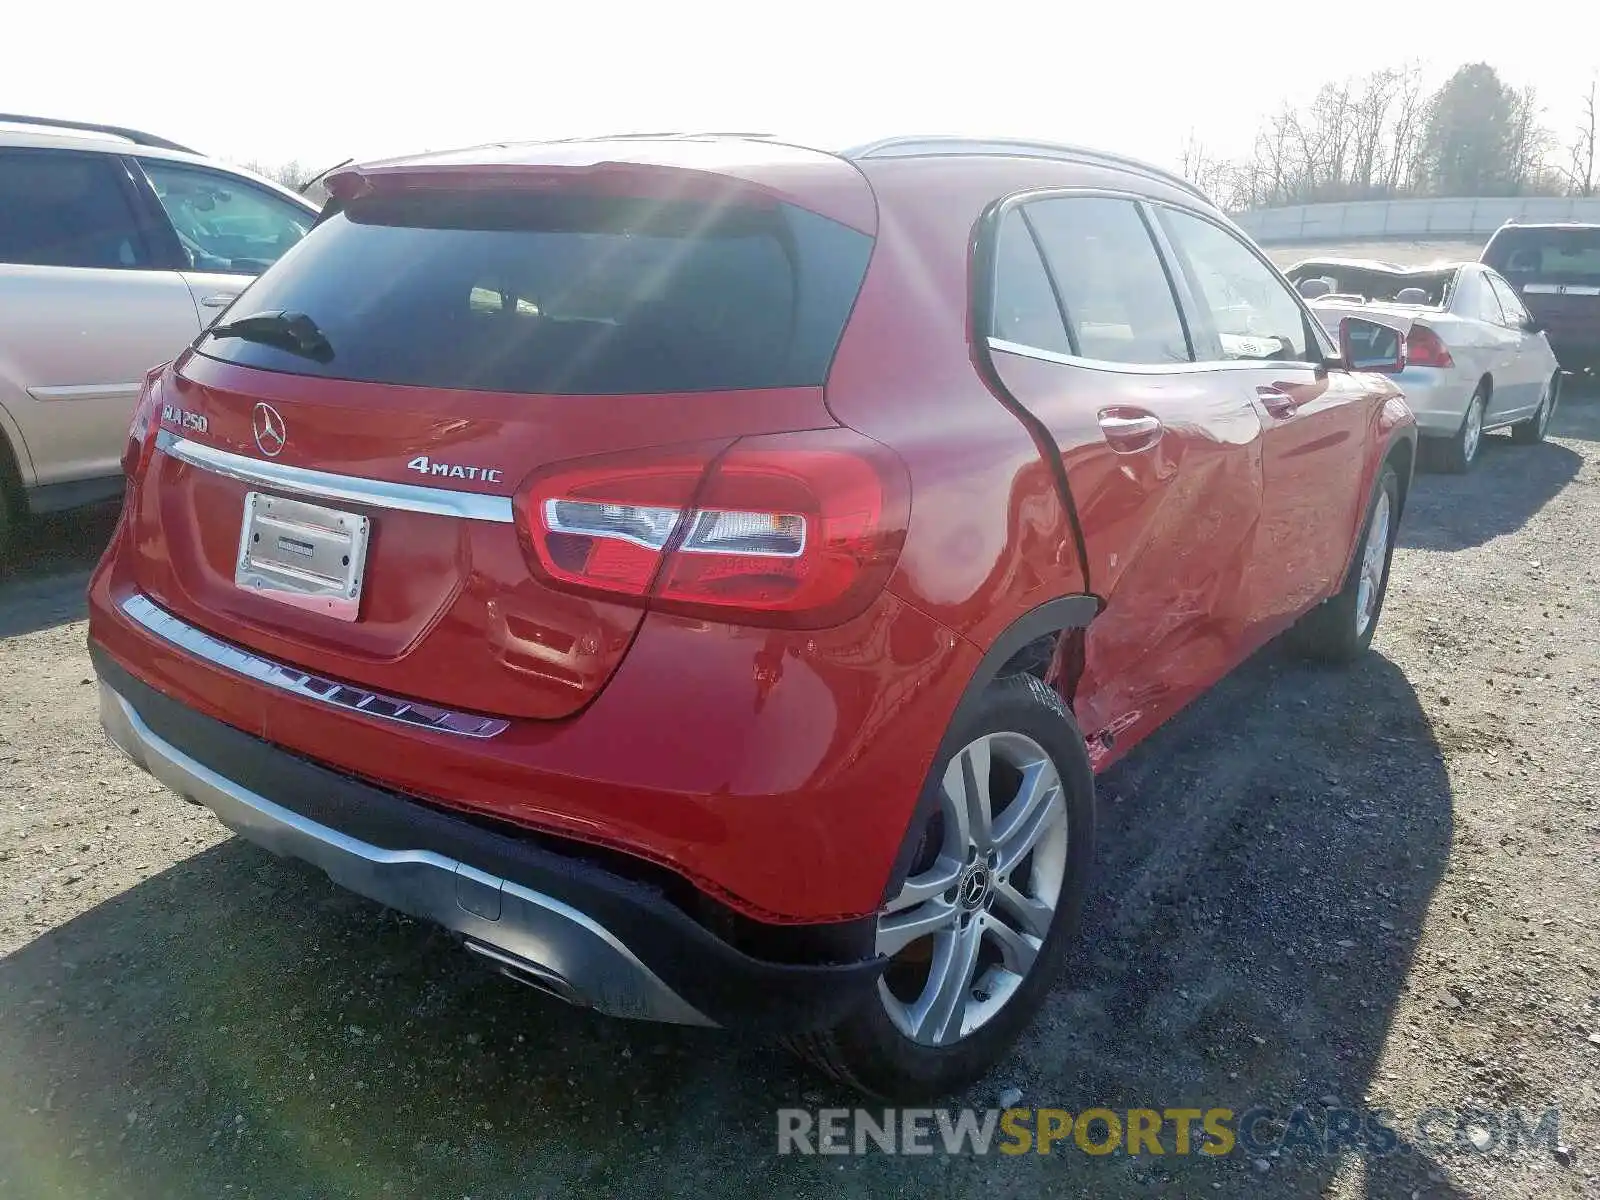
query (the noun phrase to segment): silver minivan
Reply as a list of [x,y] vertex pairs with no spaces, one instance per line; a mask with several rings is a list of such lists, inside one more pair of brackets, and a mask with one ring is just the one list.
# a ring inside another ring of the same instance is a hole
[[63,510],[115,498],[122,491],[121,459],[133,404],[145,372],[175,357],[263,270],[303,237],[317,218],[317,208],[302,197],[253,173],[223,165],[165,139],[127,129],[0,114],[0,555],[10,534],[27,514]]

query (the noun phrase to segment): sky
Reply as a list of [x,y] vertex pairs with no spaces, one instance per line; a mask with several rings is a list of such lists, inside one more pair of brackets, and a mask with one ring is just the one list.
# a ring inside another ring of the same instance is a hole
[[1257,7],[1144,0],[1085,3],[1016,0],[1004,5],[808,0],[802,3],[608,0],[559,4],[489,0],[381,4],[333,0],[275,6],[167,0],[61,0],[48,4],[14,4],[3,21],[0,111],[81,119],[145,129],[219,158],[314,165],[487,142],[648,130],[741,130],[839,146],[899,132],[1038,137],[1120,151],[1173,167],[1190,132],[1214,155],[1246,154],[1261,121],[1286,100],[1303,101],[1327,80],[1420,58],[1436,82],[1465,61],[1487,61],[1514,85],[1535,85],[1559,140],[1569,140],[1600,55],[1600,20],[1588,0],[1521,0],[1511,21],[1484,0],[1388,10],[1353,3],[1362,19],[1338,19],[1332,4]]

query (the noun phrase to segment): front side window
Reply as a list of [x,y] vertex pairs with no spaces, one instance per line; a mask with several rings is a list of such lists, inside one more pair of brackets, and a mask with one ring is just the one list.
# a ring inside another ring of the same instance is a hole
[[1285,282],[1236,236],[1212,222],[1175,209],[1161,209],[1161,219],[1184,264],[1191,286],[1206,311],[1219,342],[1223,361],[1282,360],[1308,361],[1317,357],[1301,307]]
[[131,205],[125,171],[119,160],[107,155],[69,151],[12,149],[0,150],[0,262],[27,265],[87,268],[137,268],[150,265],[149,250]]
[[1061,295],[1076,354],[1100,361],[1148,365],[1178,364],[1192,361],[1189,346],[1175,297],[1155,245],[1134,202],[1117,198],[1087,196],[1044,199],[1028,204],[1025,210],[1034,226]]
[[259,275],[305,235],[316,219],[310,212],[243,179],[216,172],[155,160],[143,160],[142,165],[175,231],[190,265],[197,271]]

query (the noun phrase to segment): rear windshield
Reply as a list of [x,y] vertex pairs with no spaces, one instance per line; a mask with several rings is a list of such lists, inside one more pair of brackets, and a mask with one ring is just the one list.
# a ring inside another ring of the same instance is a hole
[[1485,252],[1483,261],[1517,284],[1530,282],[1600,285],[1600,226],[1577,228],[1515,228],[1500,231],[1493,236]]
[[728,204],[507,191],[466,195],[429,192],[358,200],[326,219],[231,306],[218,327],[262,313],[304,314],[318,335],[316,354],[299,353],[281,338],[202,335],[198,348],[207,356],[259,368],[347,380],[520,393],[571,394],[661,393],[822,385],[867,266],[871,237],[786,203]]
[[1305,263],[1290,269],[1289,277],[1297,286],[1307,280],[1316,279],[1327,281],[1332,294],[1358,298],[1370,302],[1395,302],[1431,307],[1445,307],[1457,274],[1454,268],[1441,271],[1411,271],[1395,272],[1330,263]]

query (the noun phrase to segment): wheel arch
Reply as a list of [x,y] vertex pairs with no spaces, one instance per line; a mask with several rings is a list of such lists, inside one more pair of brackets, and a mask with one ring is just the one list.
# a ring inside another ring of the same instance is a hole
[[1415,431],[1411,429],[1406,436],[1398,436],[1388,445],[1380,464],[1380,472],[1383,464],[1395,467],[1399,483],[1399,491],[1396,517],[1397,521],[1403,514],[1415,471],[1418,445],[1418,441]]
[[[886,883],[882,899],[886,902],[899,891],[918,849],[918,834],[939,801],[933,767],[955,751],[954,741],[963,722],[972,715],[986,689],[999,679],[1015,674],[1034,673],[1041,657],[1046,665],[1058,662],[1065,641],[1081,642],[1081,635],[1105,605],[1095,594],[1077,593],[1051,599],[1023,613],[990,644],[965,686],[938,743]],[[1049,653],[1041,655],[1039,649],[1048,643]]]
[[26,510],[26,482],[22,468],[25,462],[31,464],[24,444],[19,451],[20,431],[13,433],[13,427],[8,414],[0,405],[0,502],[9,501],[19,516]]

